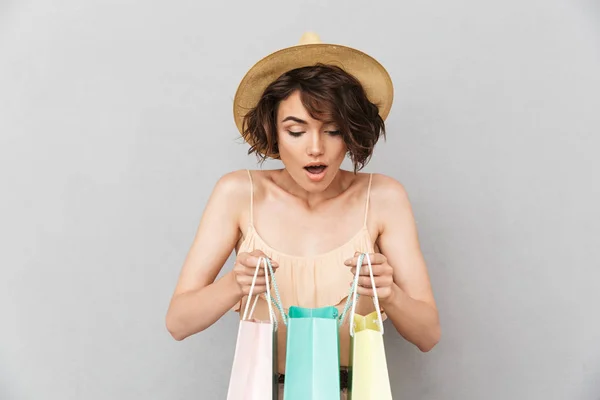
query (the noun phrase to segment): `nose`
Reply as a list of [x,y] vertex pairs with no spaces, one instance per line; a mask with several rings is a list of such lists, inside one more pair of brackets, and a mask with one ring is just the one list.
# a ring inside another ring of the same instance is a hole
[[322,155],[324,152],[324,141],[322,135],[318,132],[313,132],[310,136],[307,151],[308,155],[314,157]]

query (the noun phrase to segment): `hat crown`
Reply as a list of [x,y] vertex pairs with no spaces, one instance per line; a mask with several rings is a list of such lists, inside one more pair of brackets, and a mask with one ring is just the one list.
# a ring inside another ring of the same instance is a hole
[[321,44],[322,42],[318,34],[314,32],[305,32],[301,37],[298,43],[299,45],[316,44]]

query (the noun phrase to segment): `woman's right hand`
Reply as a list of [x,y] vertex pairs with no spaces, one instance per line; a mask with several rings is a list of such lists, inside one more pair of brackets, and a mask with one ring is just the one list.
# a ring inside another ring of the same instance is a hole
[[[236,283],[239,290],[240,296],[246,296],[249,294],[258,261],[261,257],[266,258],[268,257],[260,250],[255,250],[249,253],[243,252],[238,254],[232,272]],[[262,260],[261,262],[252,294],[254,295],[261,294],[266,292],[266,282],[264,266],[264,262]],[[278,267],[278,265],[275,261],[271,261],[274,273]]]

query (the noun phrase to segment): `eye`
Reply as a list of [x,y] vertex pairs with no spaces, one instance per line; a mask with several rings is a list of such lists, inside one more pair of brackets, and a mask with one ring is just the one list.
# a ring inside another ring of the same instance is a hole
[[331,131],[326,131],[329,135],[336,136],[341,134],[340,130],[329,130]]
[[288,132],[291,136],[296,137],[298,137],[304,133],[303,131],[292,131],[288,130]]

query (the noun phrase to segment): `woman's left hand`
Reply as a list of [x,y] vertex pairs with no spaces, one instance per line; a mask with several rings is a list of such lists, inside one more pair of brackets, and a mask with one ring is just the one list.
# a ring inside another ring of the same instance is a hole
[[[369,253],[377,295],[379,299],[385,300],[389,298],[393,295],[393,268],[388,264],[387,259],[383,254],[377,253]],[[359,274],[357,294],[367,296],[374,296],[372,285],[369,272],[369,268],[366,255],[363,260],[363,264]],[[360,253],[356,252],[354,257],[345,261],[345,265],[351,267],[351,272],[356,275],[356,267]]]

